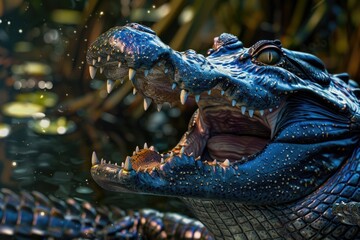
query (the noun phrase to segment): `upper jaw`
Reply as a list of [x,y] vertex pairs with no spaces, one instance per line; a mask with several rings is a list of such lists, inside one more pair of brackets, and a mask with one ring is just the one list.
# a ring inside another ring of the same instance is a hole
[[227,99],[229,104],[252,116],[257,110],[261,115],[266,111],[270,111],[279,105],[282,99],[266,96],[266,91],[259,86],[259,92],[248,93],[247,89],[253,84],[249,79],[242,79],[244,74],[238,70],[233,71],[232,66],[236,66],[238,56],[247,51],[235,37],[231,38],[228,46],[218,44],[212,54],[206,58],[191,50],[180,52],[174,51],[160,41],[160,39],[154,34],[132,26],[114,28],[100,36],[90,47],[87,54],[87,61],[89,65],[90,75],[93,79],[98,69],[107,77],[107,89],[110,93],[115,86],[114,81],[119,80],[130,79],[134,87],[134,92],[139,92],[144,98],[144,109],[148,107],[150,102],[154,102],[159,106],[165,103],[172,105],[180,103],[184,104],[190,96],[197,102],[204,97],[215,92]]

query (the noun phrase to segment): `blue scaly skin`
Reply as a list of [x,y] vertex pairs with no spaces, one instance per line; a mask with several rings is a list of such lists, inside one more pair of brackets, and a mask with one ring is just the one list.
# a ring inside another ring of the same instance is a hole
[[108,190],[174,196],[182,198],[216,239],[319,239],[360,238],[359,226],[332,213],[332,204],[360,200],[359,180],[360,168],[359,162],[360,154],[359,146],[360,111],[354,82],[345,74],[330,75],[321,60],[312,55],[283,48],[278,40],[273,41],[263,40],[246,49],[234,35],[223,34],[214,39],[214,45],[206,57],[191,50],[179,53],[163,43],[151,29],[137,24],[129,24],[123,27],[115,27],[98,37],[88,50],[87,57],[91,78],[95,76],[98,67],[107,78],[108,93],[114,88],[114,81],[128,76],[137,92],[143,96],[145,110],[154,102],[159,108],[166,102],[172,105],[186,102],[189,97],[193,97],[199,107],[189,124],[189,128],[177,145],[167,153],[160,154],[151,148],[138,149],[120,165],[99,161],[93,156],[92,176],[99,185]]

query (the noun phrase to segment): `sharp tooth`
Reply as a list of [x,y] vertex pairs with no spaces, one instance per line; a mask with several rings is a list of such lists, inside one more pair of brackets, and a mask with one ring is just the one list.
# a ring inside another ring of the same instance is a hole
[[101,57],[99,56],[97,60],[99,63],[101,61]]
[[172,84],[172,90],[176,89],[177,85],[175,82]]
[[264,110],[259,110],[260,115],[263,116],[264,114]]
[[249,111],[249,115],[252,119],[254,112],[254,110],[250,109]]
[[215,158],[212,163],[214,165],[216,165],[217,164],[217,160]]
[[230,165],[230,161],[227,159],[221,164],[225,167],[229,167]]
[[140,147],[136,146],[135,151],[136,153],[139,152],[139,148]]
[[233,98],[232,103],[233,108],[236,104],[237,103],[235,99],[234,100]]
[[221,95],[224,95],[225,93],[225,91],[223,90],[221,90]]
[[144,149],[148,149],[148,146],[146,142],[144,144]]
[[155,150],[154,146],[150,146],[149,149],[150,150],[155,151]]
[[180,151],[180,155],[183,155],[185,150],[185,149],[183,145]]
[[113,89],[114,88],[115,82],[111,80],[107,80],[107,91],[109,95]]
[[195,95],[195,99],[196,103],[198,103],[200,99],[200,95]]
[[96,59],[93,59],[92,61],[92,65],[95,65],[96,61]]
[[208,95],[211,95],[212,91],[211,89],[209,90],[208,91]]
[[132,169],[131,159],[130,156],[127,156],[125,162],[124,166],[124,170],[129,171],[133,170]]
[[120,50],[123,54],[125,46],[124,44],[120,44]]
[[89,71],[91,79],[95,79],[94,78],[96,74],[97,68],[93,66],[89,66]]
[[104,69],[103,67],[100,67],[100,73],[101,75]]
[[117,166],[117,162],[115,162],[114,165]]
[[129,78],[132,82],[133,81],[135,76],[136,72],[134,69],[130,68],[129,69]]
[[272,112],[274,110],[271,108],[269,108],[269,112]]
[[106,163],[105,162],[103,158],[100,160],[101,165],[102,164]]
[[165,162],[163,157],[162,159],[161,157],[161,163],[164,163]]
[[119,60],[118,64],[118,68],[122,67],[121,66],[121,62]]
[[157,104],[157,111],[160,112],[162,107],[162,104]]
[[165,75],[168,71],[168,69],[166,67],[164,70]]
[[244,115],[246,111],[246,107],[245,106],[241,106],[241,113]]
[[99,161],[95,152],[96,151],[93,151],[91,161],[93,166],[94,165],[95,165],[99,163]]
[[124,162],[122,162],[121,165],[122,168],[124,168]]
[[144,73],[145,78],[147,75],[148,77],[149,71],[149,70],[145,70]]
[[107,61],[111,60],[110,59],[110,55],[107,55]]
[[137,91],[136,88],[133,88],[133,95],[136,95]]
[[186,101],[189,93],[186,91],[186,90],[182,89],[180,95],[180,100],[182,104],[185,104]]
[[149,107],[151,104],[152,100],[150,98],[146,98],[145,96],[144,101],[144,110],[146,111]]

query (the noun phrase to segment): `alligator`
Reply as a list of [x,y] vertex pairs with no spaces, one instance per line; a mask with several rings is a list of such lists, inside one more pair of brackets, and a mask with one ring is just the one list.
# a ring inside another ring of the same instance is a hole
[[113,90],[115,80],[129,78],[137,92],[143,96],[145,110],[154,102],[159,110],[163,104],[185,104],[191,97],[198,107],[189,123],[188,129],[175,147],[167,152],[159,153],[152,147],[136,148],[132,156],[128,156],[122,164],[113,164],[104,160],[99,161],[96,155],[92,160],[91,175],[102,188],[112,191],[172,196],[181,198],[216,239],[360,239],[358,217],[354,217],[360,199],[359,176],[360,108],[357,85],[346,73],[330,74],[321,60],[313,55],[284,48],[279,40],[262,40],[247,49],[235,35],[224,33],[214,39],[214,43],[206,57],[191,50],[180,52],[174,50],[162,42],[150,28],[134,23],[115,27],[100,35],[89,48],[87,53],[90,75],[94,79],[98,68],[105,76],[108,93]]
[[126,214],[116,208],[95,208],[86,202],[80,205],[71,200],[64,204],[61,200],[46,197],[36,192],[17,194],[5,190],[0,200],[0,211],[2,222],[0,233],[9,235],[17,233],[24,237],[29,234],[57,238],[71,238],[76,237],[116,239],[360,239],[360,133],[360,108],[357,85],[346,73],[334,74],[328,73],[322,61],[313,55],[284,48],[279,40],[262,40],[247,49],[235,35],[224,33],[214,39],[214,44],[206,57],[191,50],[179,53],[162,42],[150,28],[134,23],[112,28],[98,37],[88,50],[86,60],[89,65],[90,77],[94,78],[98,70],[107,77],[106,85],[109,95],[123,78],[129,78],[136,92],[144,97],[144,110],[148,109],[153,102],[159,111],[164,102],[172,106],[192,101],[198,106],[189,123],[188,129],[175,147],[161,154],[152,147],[136,148],[133,154],[120,163],[113,163],[99,158],[93,152],[91,172],[93,179],[103,188],[111,191],[172,196],[182,199],[200,221],[190,219],[180,215],[145,209]]

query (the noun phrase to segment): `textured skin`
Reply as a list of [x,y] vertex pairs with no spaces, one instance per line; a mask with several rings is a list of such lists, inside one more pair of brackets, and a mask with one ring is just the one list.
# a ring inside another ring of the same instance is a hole
[[[359,187],[360,179],[360,151],[358,150],[344,167],[338,175],[332,179],[320,190],[299,201],[289,204],[274,206],[248,206],[234,202],[214,201],[207,201],[192,199],[185,199],[185,201],[194,211],[202,221],[211,231],[214,235],[216,239],[360,239],[360,229],[358,225],[359,218],[352,213],[354,221],[350,224],[344,224],[340,222],[341,217],[332,214],[333,203],[342,201],[347,202],[351,201],[360,202],[360,191]],[[359,204],[354,204],[354,209],[359,209]]]
[[[194,98],[199,107],[189,124],[189,128],[177,146],[165,154],[160,154],[151,148],[137,149],[132,156],[127,158],[122,166],[93,158],[92,176],[101,187],[115,191],[128,191],[181,197],[194,211],[196,215],[207,227],[216,239],[360,239],[358,218],[352,219],[347,210],[352,204],[343,206],[342,202],[358,205],[360,195],[359,171],[360,105],[356,93],[356,87],[346,74],[330,75],[321,60],[312,55],[289,50],[282,47],[279,41],[260,41],[246,49],[237,38],[230,34],[224,34],[214,39],[214,45],[206,58],[191,50],[180,52],[171,49],[159,40],[152,30],[137,24],[130,24],[123,27],[116,27],[103,34],[90,46],[87,56],[91,78],[95,77],[96,68],[101,68],[107,78],[113,80],[129,77],[137,91],[145,98],[144,105],[146,111],[152,101],[160,106],[165,102],[172,104],[185,103],[189,95]],[[112,91],[112,83],[108,81],[108,91]]]
[[131,212],[126,215],[124,211],[114,206],[106,207],[104,206],[96,208],[87,202],[78,202],[73,199],[69,199],[65,201],[52,197],[49,198],[38,192],[24,192],[17,194],[8,189],[1,189],[0,194],[0,239],[9,239],[10,235],[17,239],[46,239],[50,238],[61,239],[128,239],[184,239],[189,238],[200,239],[213,239],[206,228],[199,221],[190,219],[177,214],[168,213],[164,214],[158,212],[154,210],[149,210],[145,209],[138,212]]

